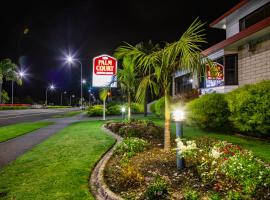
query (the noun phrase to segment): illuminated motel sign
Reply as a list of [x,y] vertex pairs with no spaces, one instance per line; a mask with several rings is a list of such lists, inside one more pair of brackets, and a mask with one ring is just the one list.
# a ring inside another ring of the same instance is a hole
[[93,64],[92,83],[92,87],[117,87],[116,77],[117,73],[117,60],[113,57],[104,54],[93,58]]
[[206,87],[215,87],[224,85],[224,66],[216,62],[215,62],[213,66],[210,67],[208,64],[206,67],[206,78],[207,76],[206,83]]

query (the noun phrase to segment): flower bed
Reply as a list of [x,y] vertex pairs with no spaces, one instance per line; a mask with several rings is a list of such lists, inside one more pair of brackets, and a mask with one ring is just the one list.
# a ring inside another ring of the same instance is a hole
[[130,122],[111,122],[107,124],[107,128],[124,137],[123,141],[117,148],[107,165],[104,174],[106,183],[112,191],[120,195],[125,199],[270,199],[270,169],[261,161],[253,156],[252,152],[243,149],[239,146],[207,137],[203,137],[197,138],[193,141],[177,140],[178,146],[185,160],[185,168],[181,171],[177,171],[176,166],[176,158],[175,147],[169,152],[165,152],[160,144],[163,143],[163,129],[157,126],[150,121],[134,121]]

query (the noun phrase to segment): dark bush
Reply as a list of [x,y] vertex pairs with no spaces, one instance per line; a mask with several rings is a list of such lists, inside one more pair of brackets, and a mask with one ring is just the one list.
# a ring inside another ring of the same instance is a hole
[[229,113],[227,102],[225,99],[225,95],[223,94],[214,93],[212,94],[208,94],[204,95],[199,98],[192,101],[187,104],[188,116],[188,123],[197,125],[198,126],[202,128],[215,128],[225,126],[226,122],[228,121]]
[[255,84],[245,86],[237,89],[227,94],[228,107],[231,113],[230,119],[233,123],[236,128],[243,132],[256,132],[264,134],[270,134],[270,81],[262,81],[262,82]]
[[91,116],[102,116],[103,114],[103,105],[95,105],[88,108],[88,115]]

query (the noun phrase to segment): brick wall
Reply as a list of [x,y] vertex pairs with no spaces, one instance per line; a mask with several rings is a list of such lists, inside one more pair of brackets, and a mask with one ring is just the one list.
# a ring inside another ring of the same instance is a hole
[[254,83],[264,80],[270,79],[270,39],[269,39],[259,43],[255,45],[255,51],[252,52],[248,51],[248,46],[244,46],[239,52],[238,57],[238,73],[239,85],[241,86],[245,84]]

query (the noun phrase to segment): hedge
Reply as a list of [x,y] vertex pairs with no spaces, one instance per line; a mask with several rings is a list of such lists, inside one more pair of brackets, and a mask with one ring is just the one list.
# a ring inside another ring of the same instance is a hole
[[161,97],[163,98],[158,99],[156,103],[155,104],[155,114],[158,116],[164,116],[165,112],[165,97]]
[[255,84],[246,85],[231,92],[226,95],[226,98],[230,112],[231,112],[230,119],[236,128],[243,132],[255,133],[270,134],[270,81],[262,81],[262,82]]
[[208,94],[201,96],[201,97],[190,102],[186,105],[188,113],[187,115],[188,121],[188,123],[195,125],[194,124],[202,128],[215,128],[224,126],[228,122],[229,112],[228,105],[224,94],[212,93],[213,94]]

